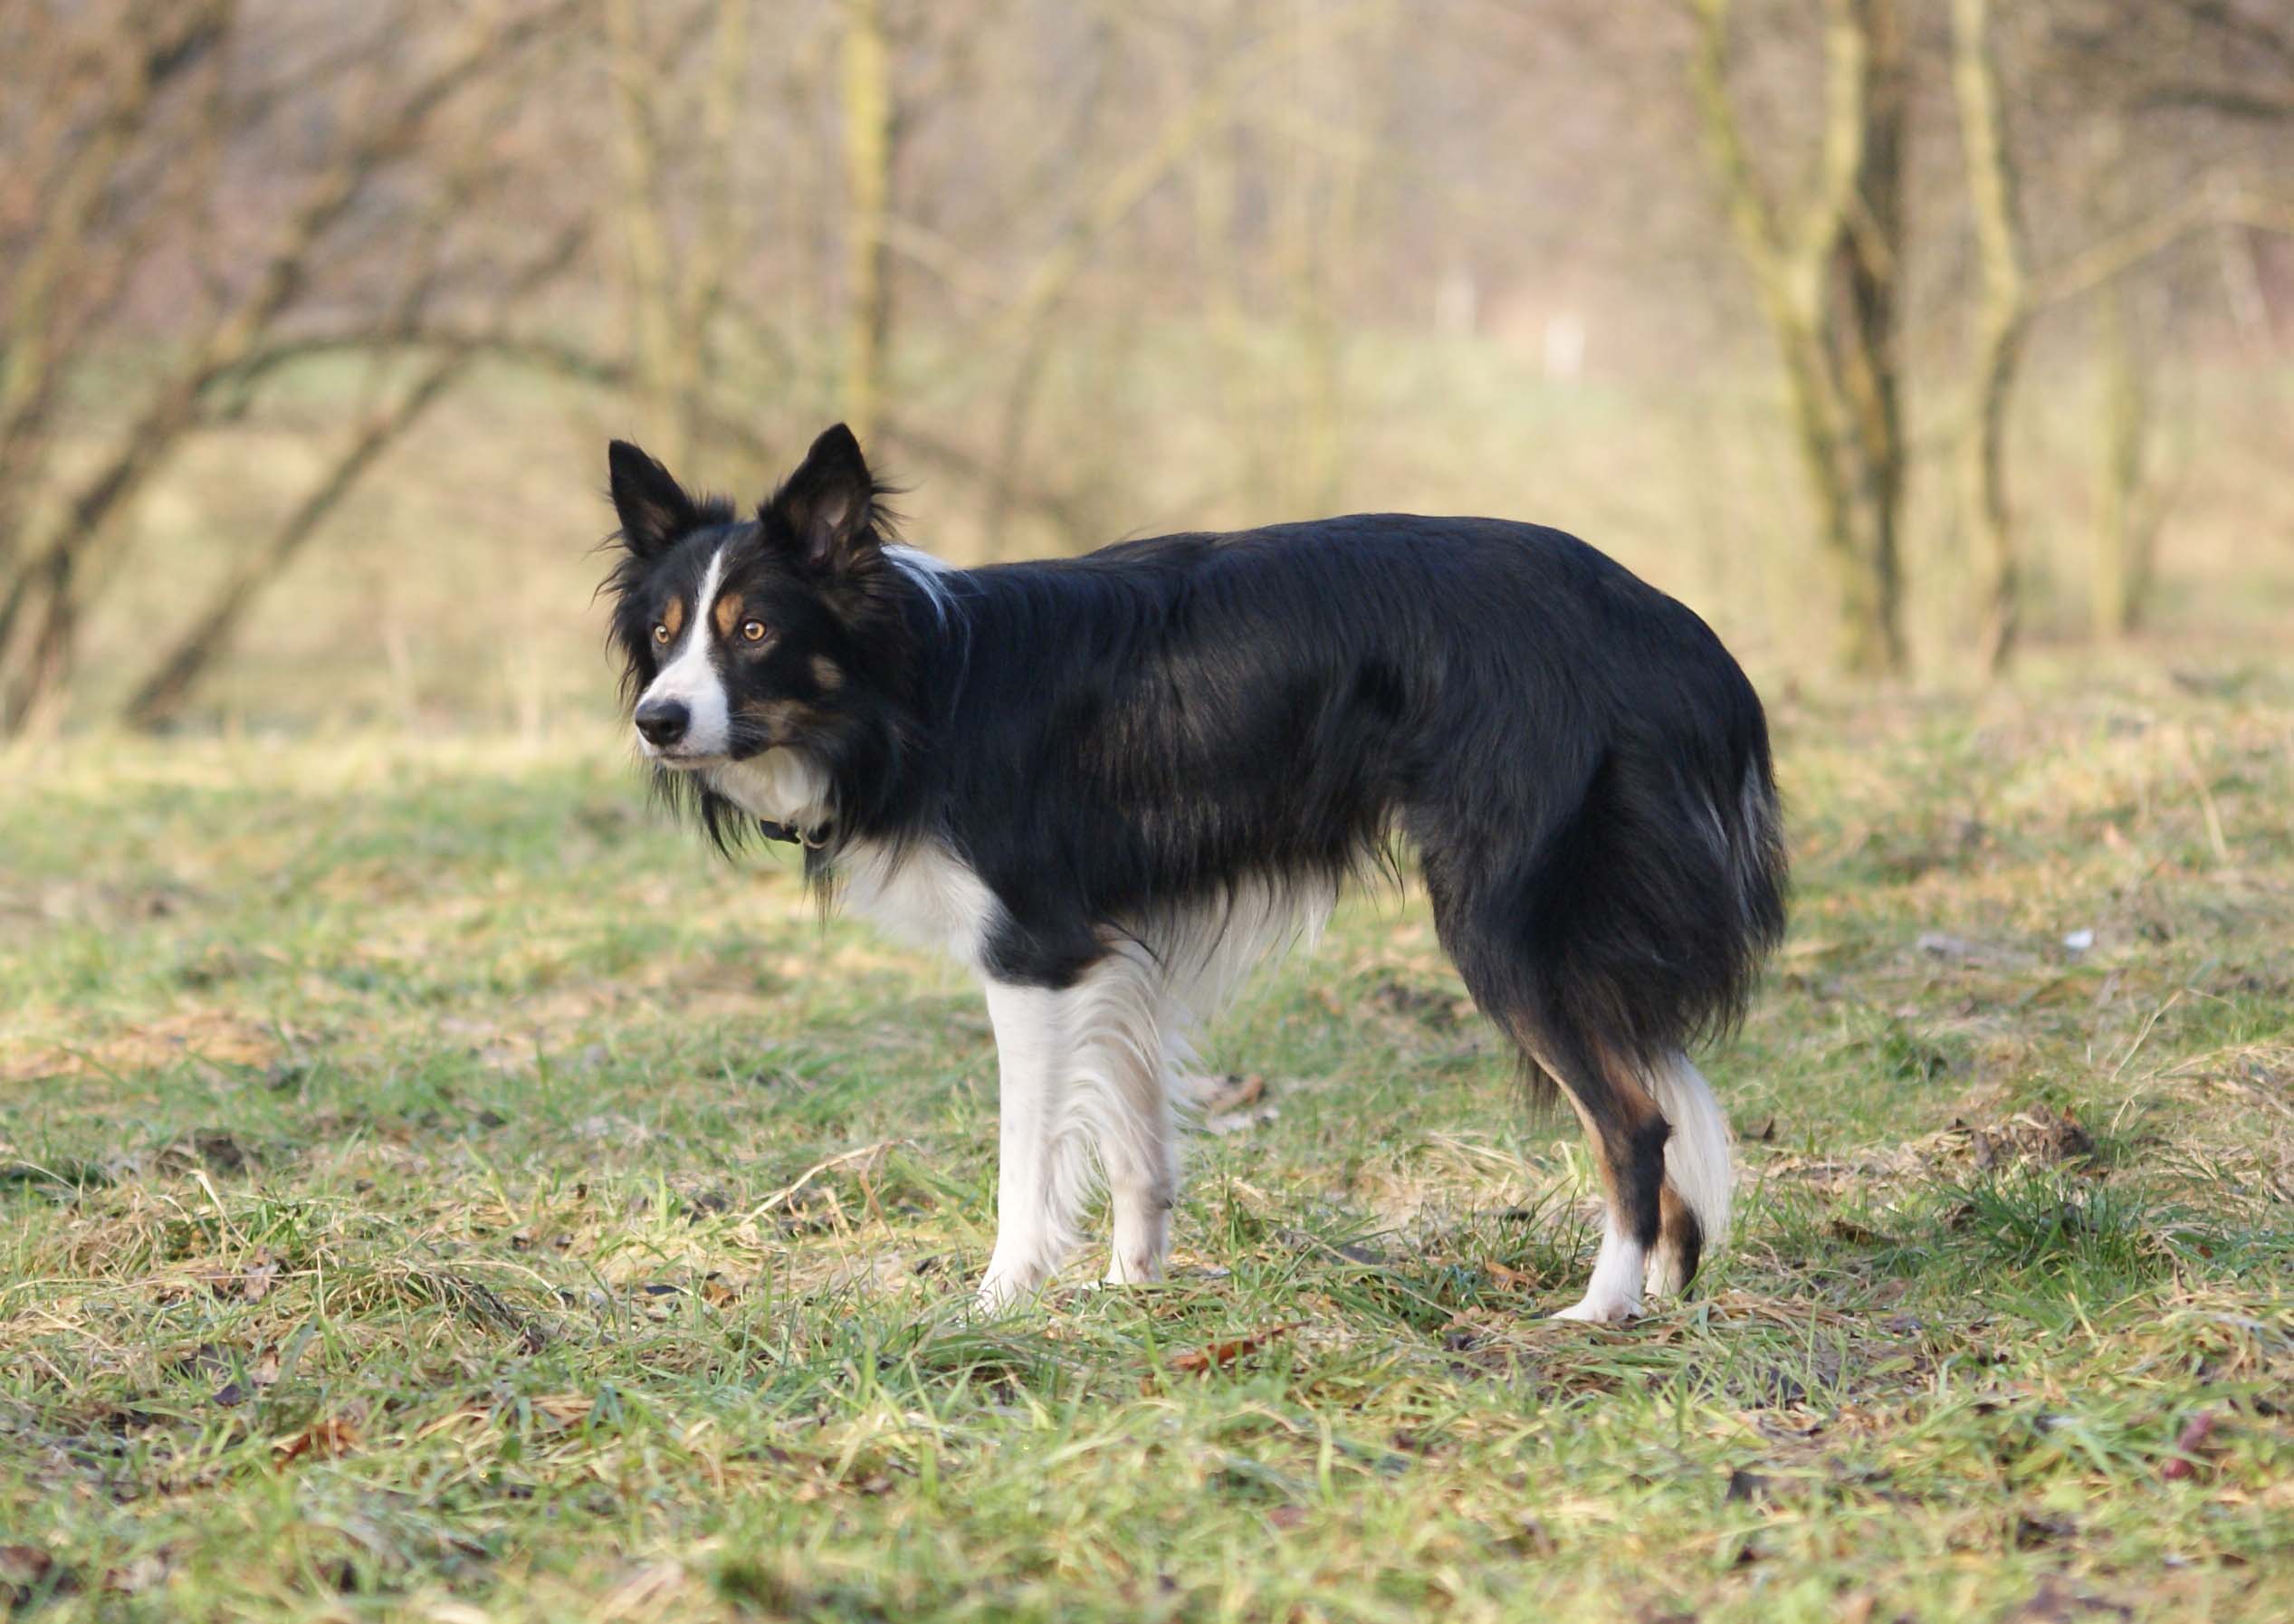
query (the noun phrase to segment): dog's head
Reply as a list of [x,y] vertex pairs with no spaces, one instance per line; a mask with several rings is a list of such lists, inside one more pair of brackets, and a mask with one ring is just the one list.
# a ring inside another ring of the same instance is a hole
[[[722,499],[690,495],[662,464],[628,442],[613,443],[608,465],[623,554],[605,587],[613,602],[613,636],[626,663],[625,692],[641,754],[664,772],[693,779],[712,831],[723,835],[722,788],[778,762],[795,764],[828,785],[871,766],[897,733],[912,664],[880,487],[851,432],[840,424],[818,436],[800,466],[747,519]],[[781,812],[751,805],[744,809],[779,817]]]

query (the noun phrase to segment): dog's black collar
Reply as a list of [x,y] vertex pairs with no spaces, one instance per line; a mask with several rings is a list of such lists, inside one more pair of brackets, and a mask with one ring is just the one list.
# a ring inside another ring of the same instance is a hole
[[826,829],[808,831],[778,821],[759,819],[759,829],[769,841],[799,845],[809,849],[817,849],[827,844]]

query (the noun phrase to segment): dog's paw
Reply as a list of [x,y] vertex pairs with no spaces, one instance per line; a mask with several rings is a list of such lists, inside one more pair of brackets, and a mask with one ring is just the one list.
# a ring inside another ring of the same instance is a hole
[[1591,1323],[1620,1323],[1638,1317],[1641,1312],[1641,1304],[1638,1298],[1630,1296],[1597,1297],[1590,1294],[1572,1307],[1556,1312],[1552,1317],[1556,1320]]
[[1025,1305],[1039,1296],[1049,1277],[1047,1271],[1020,1271],[991,1267],[980,1284],[975,1297],[976,1309],[983,1315],[993,1316],[1007,1314]]
[[1161,1258],[1146,1256],[1126,1257],[1122,1251],[1111,1255],[1110,1266],[1102,1284],[1112,1286],[1134,1286],[1159,1284],[1164,1279],[1164,1268]]

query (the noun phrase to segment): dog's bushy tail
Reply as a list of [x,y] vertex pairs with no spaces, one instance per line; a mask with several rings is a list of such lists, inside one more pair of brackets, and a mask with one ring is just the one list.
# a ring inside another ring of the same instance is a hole
[[1725,1034],[1742,1018],[1765,958],[1783,934],[1787,880],[1782,822],[1764,735],[1719,760],[1614,748],[1594,770],[1584,799],[1534,860],[1524,920],[1523,966],[1533,982],[1531,1005],[1560,1030],[1596,1045],[1643,1075],[1655,1075],[1691,1044]]
[[[1686,1056],[1677,1053],[1647,1075],[1648,1088],[1672,1131],[1664,1149],[1664,1180],[1696,1218],[1701,1251],[1724,1246],[1730,1231],[1734,1175],[1731,1139],[1725,1118],[1706,1079]],[[1687,1284],[1685,1277],[1666,1283],[1675,1290]]]

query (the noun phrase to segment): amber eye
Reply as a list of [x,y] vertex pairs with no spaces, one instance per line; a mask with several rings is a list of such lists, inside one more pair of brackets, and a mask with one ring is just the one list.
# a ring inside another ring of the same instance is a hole
[[767,636],[768,629],[760,621],[750,619],[742,622],[740,626],[740,635],[744,641],[753,644],[761,642]]
[[653,628],[652,635],[655,644],[664,646],[670,643],[672,635],[670,629],[665,624],[656,624]]

